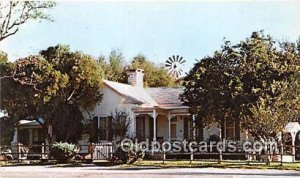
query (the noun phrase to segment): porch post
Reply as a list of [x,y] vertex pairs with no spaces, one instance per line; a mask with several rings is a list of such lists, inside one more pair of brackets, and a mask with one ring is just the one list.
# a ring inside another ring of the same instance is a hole
[[17,126],[14,130],[14,135],[13,139],[12,144],[14,143],[18,143],[18,128]]
[[171,115],[169,110],[168,115],[168,140],[170,143],[171,139]]
[[132,128],[132,135],[135,139],[137,136],[137,124],[136,126],[137,122],[137,118],[138,114],[137,113],[133,113],[133,117]]
[[153,141],[156,141],[156,122],[157,114],[155,109],[154,109],[152,114],[153,120]]
[[193,127],[193,139],[196,140],[196,134],[195,121],[195,115],[192,115]]
[[33,130],[31,129],[29,129],[29,146],[32,146],[33,142]]

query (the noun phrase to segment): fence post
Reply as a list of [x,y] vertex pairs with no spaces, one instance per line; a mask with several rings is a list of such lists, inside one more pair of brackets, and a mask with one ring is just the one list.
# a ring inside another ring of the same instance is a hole
[[163,163],[164,165],[166,158],[166,154],[164,150],[163,152]]
[[21,146],[20,148],[21,144],[19,142],[17,145],[17,155],[18,163],[20,161],[21,157]]
[[251,154],[250,151],[246,151],[247,165],[251,165],[250,164],[251,155],[249,154]]
[[190,163],[191,164],[194,158],[193,150],[191,150]]
[[110,145],[110,159],[114,158],[113,157],[113,147],[112,143],[108,144]]
[[41,155],[41,159],[44,159],[45,156],[45,152],[44,143],[42,143]]
[[265,154],[266,156],[266,165],[270,165],[269,160],[269,154],[270,156],[269,151],[269,146],[268,142],[267,142]]
[[218,163],[221,164],[222,162],[222,153],[223,145],[222,143],[222,147],[219,152],[219,159]]

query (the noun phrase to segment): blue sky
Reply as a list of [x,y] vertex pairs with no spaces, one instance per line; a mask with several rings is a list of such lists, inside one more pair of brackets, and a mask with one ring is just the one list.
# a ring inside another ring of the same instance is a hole
[[278,40],[283,40],[296,41],[300,35],[300,1],[265,1],[261,2],[253,1],[225,1],[202,1],[198,2],[194,1],[184,2],[180,1],[170,2],[155,1],[131,2],[123,2],[93,1],[83,2],[77,1],[73,2],[66,1],[57,3],[59,4],[50,13],[55,22],[32,22],[24,25],[16,35],[7,39],[0,44],[0,48],[8,54],[11,60],[37,53],[41,50],[57,44],[69,44],[72,50],[79,50],[96,57],[102,55],[108,55],[112,49],[118,49],[123,53],[127,61],[131,60],[136,54],[143,54],[156,63],[163,63],[170,56],[176,54],[183,56],[187,61],[184,68],[186,72],[191,68],[196,59],[199,59],[212,54],[215,50],[219,49],[224,37],[229,40],[235,43],[246,38],[254,31],[263,30]]

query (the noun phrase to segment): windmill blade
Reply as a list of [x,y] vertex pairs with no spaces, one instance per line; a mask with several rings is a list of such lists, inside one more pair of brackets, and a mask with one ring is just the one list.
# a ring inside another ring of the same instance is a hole
[[171,67],[171,64],[165,64],[165,67]]
[[180,57],[178,61],[179,62],[181,62],[183,58],[184,57]]
[[165,62],[171,65],[173,63],[168,60]]
[[178,72],[180,76],[181,74],[180,69]]
[[175,75],[176,77],[177,79],[179,75],[177,71],[176,71]]
[[176,71],[174,70],[172,70],[172,75],[174,76]]
[[182,64],[186,62],[186,60],[184,60],[179,63]]
[[172,57],[174,63],[176,59],[176,56],[174,55]]
[[174,62],[172,58],[170,56],[169,59],[171,62]]

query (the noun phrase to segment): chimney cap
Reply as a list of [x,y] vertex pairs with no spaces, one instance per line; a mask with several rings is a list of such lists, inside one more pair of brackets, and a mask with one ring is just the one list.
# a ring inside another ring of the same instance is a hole
[[144,73],[144,70],[139,68],[128,68],[127,71],[130,72],[137,72],[135,71],[139,72]]

